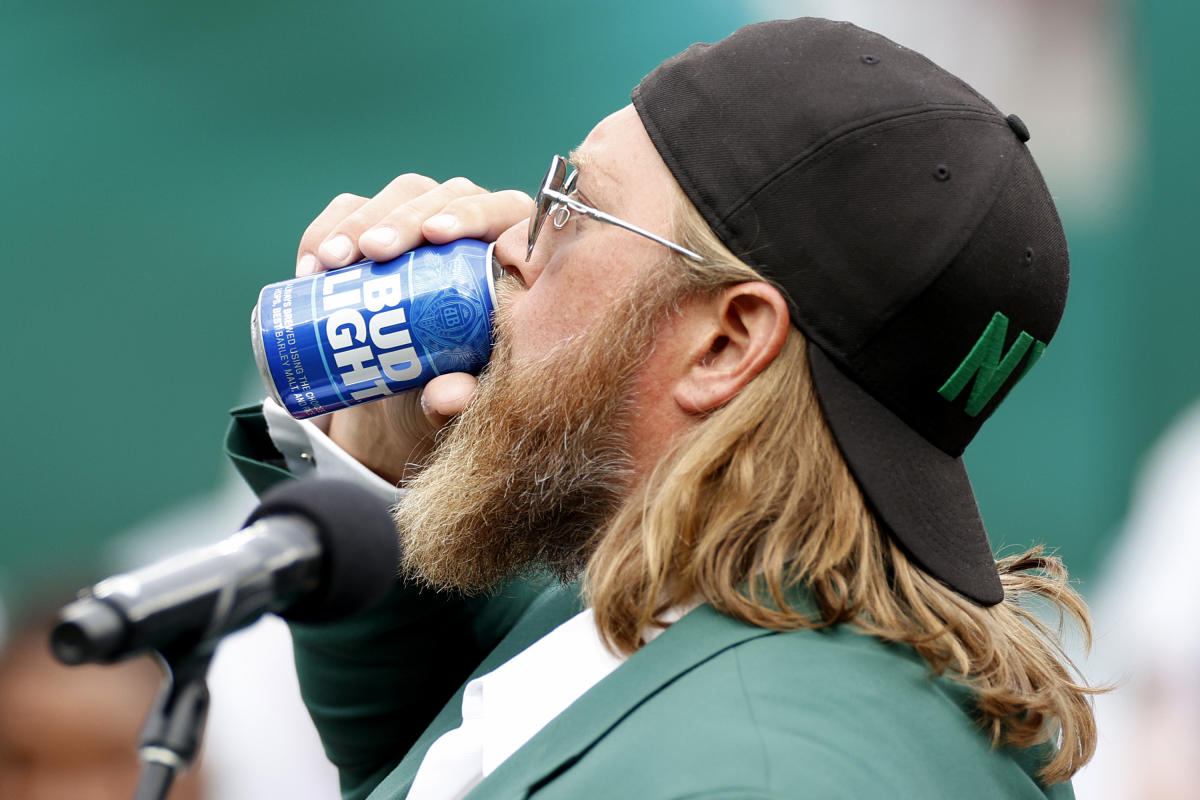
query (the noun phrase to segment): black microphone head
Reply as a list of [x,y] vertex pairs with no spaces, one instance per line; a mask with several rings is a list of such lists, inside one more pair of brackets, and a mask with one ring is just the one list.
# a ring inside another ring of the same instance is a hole
[[398,575],[399,547],[398,533],[385,503],[367,489],[348,481],[331,479],[288,480],[266,493],[259,507],[250,515],[245,524],[278,514],[297,514],[315,525],[322,549],[320,586],[279,614],[292,621],[308,623],[329,622],[363,610],[381,598],[393,584]]

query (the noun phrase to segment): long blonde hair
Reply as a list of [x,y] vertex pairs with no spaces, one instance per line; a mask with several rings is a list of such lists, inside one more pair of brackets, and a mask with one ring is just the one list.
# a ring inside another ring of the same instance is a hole
[[[804,337],[793,327],[780,355],[738,395],[699,424],[645,482],[601,533],[585,574],[585,588],[602,634],[616,651],[629,653],[641,646],[641,633],[667,609],[700,598],[725,614],[757,626],[780,630],[812,629],[845,623],[883,640],[909,644],[937,674],[945,674],[969,686],[976,695],[979,722],[996,744],[1026,747],[1057,737],[1058,751],[1039,773],[1046,784],[1066,780],[1092,756],[1097,736],[1089,695],[1097,691],[1072,678],[1074,669],[1055,632],[1026,607],[1038,600],[1076,622],[1090,644],[1090,627],[1086,605],[1069,584],[1062,562],[1037,547],[997,562],[1006,597],[1001,604],[984,608],[962,597],[914,565],[891,538],[881,533],[827,426],[810,383]],[[680,191],[674,224],[678,241],[706,257],[701,265],[679,259],[672,262],[686,291],[704,293],[761,277],[722,245]],[[788,588],[807,585],[821,613],[818,619],[788,604]]]

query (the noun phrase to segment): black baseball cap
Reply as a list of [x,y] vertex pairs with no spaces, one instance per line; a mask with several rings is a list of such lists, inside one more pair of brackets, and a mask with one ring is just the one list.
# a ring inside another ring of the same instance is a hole
[[880,523],[924,570],[982,606],[1003,600],[1000,578],[961,455],[982,424],[1043,352],[1062,318],[1068,283],[1068,251],[1058,214],[1026,144],[1030,134],[1019,118],[1005,115],[972,88],[914,51],[848,23],[808,18],[749,25],[716,44],[697,44],[660,65],[632,92],[633,104],[661,156],[691,201],[726,247],[784,290],[793,322],[807,337],[811,375],[822,409],[846,461]]

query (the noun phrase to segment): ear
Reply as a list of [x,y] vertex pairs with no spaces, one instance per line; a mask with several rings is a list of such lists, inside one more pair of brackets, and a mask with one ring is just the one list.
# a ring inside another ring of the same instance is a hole
[[680,409],[689,414],[707,413],[729,401],[777,356],[786,340],[790,322],[787,304],[779,290],[764,282],[748,282],[730,287],[703,305],[705,312],[703,322],[694,329],[697,335],[688,368],[675,384],[672,396]]

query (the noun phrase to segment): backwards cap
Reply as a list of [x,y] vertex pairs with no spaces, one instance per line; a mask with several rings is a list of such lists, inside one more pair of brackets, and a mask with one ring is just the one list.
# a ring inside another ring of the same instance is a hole
[[633,104],[661,156],[692,203],[726,247],[784,290],[793,322],[807,337],[812,377],[822,410],[846,461],[880,522],[921,567],[968,598],[986,606],[1004,597],[982,520],[960,455],[1007,393],[1041,355],[1062,317],[1068,282],[1068,253],[1059,217],[1027,147],[1028,131],[1016,116],[1006,117],[973,89],[914,51],[848,23],[799,19],[752,24],[716,44],[697,44],[660,65],[633,91]]

